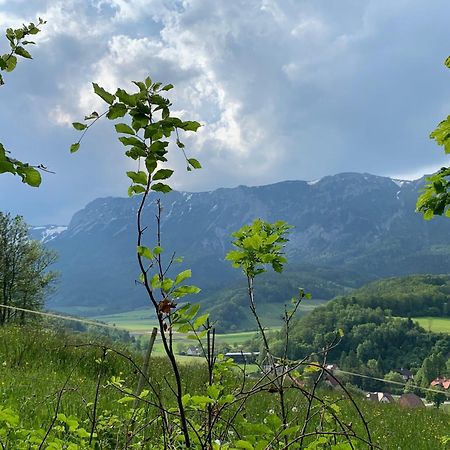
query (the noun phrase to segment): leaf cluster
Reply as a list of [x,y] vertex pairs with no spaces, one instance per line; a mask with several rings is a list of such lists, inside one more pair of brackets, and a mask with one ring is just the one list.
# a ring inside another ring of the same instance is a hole
[[232,262],[233,267],[242,269],[245,275],[251,278],[266,271],[266,266],[270,264],[274,271],[279,273],[283,271],[283,266],[287,261],[284,255],[283,250],[288,239],[285,237],[291,226],[281,220],[271,224],[260,219],[256,219],[252,224],[243,226],[240,230],[236,231],[232,235],[235,239],[232,243],[236,249],[231,251],[226,255],[226,259]]
[[16,67],[18,59],[17,56],[28,59],[32,59],[31,55],[25,48],[26,46],[36,44],[26,38],[31,35],[35,35],[40,32],[39,26],[47,23],[39,17],[38,24],[31,23],[28,25],[24,25],[20,28],[16,29],[8,28],[6,31],[6,39],[8,40],[10,48],[10,52],[0,56],[0,85],[4,85],[4,80],[1,71],[12,72]]
[[[430,220],[436,215],[445,215],[450,218],[450,167],[442,167],[438,172],[427,178],[427,183],[417,201],[416,207],[416,211],[422,213],[426,220]],[[442,120],[435,129],[430,134],[430,138],[435,140],[437,144],[443,147],[446,154],[450,154],[450,114],[446,119]],[[447,68],[450,68],[450,57],[448,57],[444,63]]]
[[118,140],[126,147],[125,156],[137,161],[143,161],[144,169],[135,171],[128,171],[127,175],[131,181],[131,185],[128,191],[128,195],[141,194],[152,190],[158,192],[167,193],[173,190],[167,181],[173,174],[173,169],[161,168],[161,164],[167,163],[167,157],[170,137],[175,133],[177,146],[182,151],[185,158],[188,171],[201,168],[201,164],[194,158],[187,158],[183,145],[179,138],[179,130],[196,132],[201,125],[195,121],[185,121],[170,115],[171,101],[163,95],[173,88],[172,84],[163,85],[159,82],[154,82],[148,77],[143,81],[132,81],[138,90],[134,92],[129,92],[119,87],[114,94],[93,82],[94,92],[108,105],[107,109],[101,114],[95,111],[85,117],[83,122],[74,122],[73,127],[82,133],[78,141],[71,145],[70,149],[72,153],[78,151],[82,140],[87,130],[99,119],[104,116],[110,120],[117,120],[126,116],[130,119],[128,123],[122,122],[115,124],[115,130],[119,135]]
[[[33,22],[28,25],[24,25],[20,28],[16,29],[8,28],[6,31],[6,38],[9,43],[10,49],[9,53],[0,55],[0,86],[5,84],[2,72],[11,72],[16,68],[18,57],[32,59],[31,54],[24,47],[35,44],[33,41],[27,40],[28,36],[36,34],[40,32],[39,26],[47,23],[39,17],[37,26]],[[35,166],[23,162],[11,157],[9,153],[0,142],[0,174],[5,173],[9,173],[21,176],[22,182],[34,187],[38,187],[41,183],[41,176],[38,169],[44,170],[46,169],[43,165]]]

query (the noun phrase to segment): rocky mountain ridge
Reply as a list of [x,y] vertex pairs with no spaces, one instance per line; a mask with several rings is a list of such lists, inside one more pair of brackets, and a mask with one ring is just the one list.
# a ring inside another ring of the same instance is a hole
[[[410,182],[366,174],[344,173],[311,182],[301,181],[287,181],[264,186],[252,187],[221,188],[213,191],[196,193],[174,192],[160,196],[163,206],[161,226],[165,252],[169,258],[174,251],[186,258],[181,268],[190,267],[193,271],[193,281],[210,294],[233,283],[239,278],[239,274],[230,268],[224,257],[230,246],[232,232],[259,217],[269,221],[284,220],[294,226],[286,251],[290,261],[291,273],[299,265],[333,268],[334,277],[339,270],[355,274],[359,282],[373,280],[381,277],[414,273],[442,273],[450,270],[450,221],[440,218],[427,222],[414,212],[417,195],[423,184],[423,179]],[[67,229],[56,235],[48,244],[60,253],[58,269],[63,273],[59,289],[48,305],[57,309],[69,306],[82,306],[102,310],[124,310],[145,305],[147,301],[143,292],[135,282],[138,272],[135,256],[135,219],[139,198],[110,198],[96,199],[74,215]],[[155,246],[155,205],[148,205],[144,211],[147,245]]]

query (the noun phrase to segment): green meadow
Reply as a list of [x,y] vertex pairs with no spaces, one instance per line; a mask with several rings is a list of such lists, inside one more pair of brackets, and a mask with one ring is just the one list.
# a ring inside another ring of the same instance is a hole
[[[90,344],[92,337],[80,335],[73,335],[29,327],[11,327],[0,328],[0,397],[2,406],[10,408],[19,414],[21,422],[26,426],[47,429],[55,413],[59,394],[63,390],[58,412],[76,416],[81,423],[88,423],[92,408],[92,400],[96,392],[102,347]],[[355,399],[369,423],[372,436],[380,449],[395,450],[433,450],[450,448],[441,439],[445,436],[450,436],[450,413],[433,408],[403,409],[396,405],[384,405],[365,401],[360,393],[355,393]],[[112,351],[107,356],[103,366],[99,394],[99,411],[108,411],[120,415],[126,411],[126,405],[118,401],[123,395],[113,387],[108,385],[107,380],[113,376],[120,376],[132,388],[137,382],[136,370],[130,362]],[[206,372],[200,358],[185,357],[181,366],[183,379],[187,389],[194,393],[200,391],[206,382]],[[351,404],[339,391],[322,391],[322,395],[335,402],[346,422],[361,432],[361,424]],[[255,397],[248,405],[247,415],[261,422],[277,406],[276,398],[270,394]],[[167,358],[154,356],[151,362],[151,379],[161,390],[163,396],[171,394],[166,380],[170,370]],[[290,390],[289,395],[292,412],[301,416],[305,409],[304,398]],[[138,365],[142,365],[142,356],[120,344],[114,343],[117,349],[134,360]],[[234,333],[236,340],[248,338],[249,333]]]
[[450,317],[446,318],[442,317],[418,317],[412,319],[425,329],[425,330],[437,333],[450,333]]

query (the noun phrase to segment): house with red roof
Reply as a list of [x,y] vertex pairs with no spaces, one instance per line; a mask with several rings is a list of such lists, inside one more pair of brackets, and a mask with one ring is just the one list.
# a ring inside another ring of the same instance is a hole
[[445,390],[449,390],[450,386],[450,378],[440,377],[438,377],[431,382],[431,386],[436,387],[438,386],[443,388]]

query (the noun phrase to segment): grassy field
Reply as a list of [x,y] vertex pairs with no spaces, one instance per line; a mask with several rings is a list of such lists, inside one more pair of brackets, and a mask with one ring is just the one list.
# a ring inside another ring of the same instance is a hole
[[142,309],[107,315],[101,315],[92,317],[93,320],[101,321],[133,333],[150,333],[153,327],[157,325],[157,321],[155,315],[148,307],[144,309]]
[[450,334],[450,318],[436,317],[420,317],[416,318],[411,318],[426,330],[438,333],[446,333]]
[[[89,416],[92,412],[92,400],[95,394],[101,354],[101,348],[90,345],[75,346],[84,337],[80,335],[74,336],[30,328],[19,328],[1,327],[0,332],[0,407],[9,407],[20,414],[20,420],[25,426],[47,429],[54,415],[60,389],[65,386],[59,411],[67,415],[74,414],[84,423],[89,423]],[[449,415],[433,408],[406,410],[394,405],[383,405],[364,401],[361,396],[355,396],[356,400],[368,421],[373,438],[382,449],[395,450],[422,450],[449,449],[439,439],[450,434]],[[107,385],[106,380],[118,373],[132,388],[136,383],[136,371],[128,362],[114,353],[109,353],[102,372],[99,395],[99,411],[107,410],[117,415],[118,425],[109,425],[112,433],[116,428],[120,434],[120,420],[127,411],[126,405],[118,402],[122,395],[115,389]],[[206,382],[206,371],[197,358],[186,358],[182,367],[182,378],[188,391],[192,393],[201,392]],[[246,415],[257,423],[262,423],[277,406],[277,397],[272,394],[262,393],[249,401]],[[168,383],[172,382],[168,361],[164,358],[154,358],[152,362],[151,380],[157,385],[164,397],[172,395]],[[361,426],[350,402],[344,399],[341,393],[329,391],[319,393],[338,405],[345,423],[352,423],[353,428],[362,433]],[[303,396],[299,396],[293,391],[289,391],[289,406],[300,419],[305,407]],[[249,337],[249,333],[234,333],[236,341]],[[131,354],[138,364],[142,364],[141,356]]]
[[[150,332],[157,322],[154,314],[150,308],[136,310],[106,315],[93,315],[90,319],[101,321],[136,334]],[[272,329],[279,328],[282,324],[281,318],[283,311],[279,304],[263,304],[257,308],[263,325]],[[317,307],[326,304],[328,300],[307,300],[299,306],[298,315],[300,316],[307,313]],[[242,343],[242,338],[249,339],[249,333],[255,333],[252,331],[239,333],[233,333],[228,335],[233,341],[227,340],[226,343]]]
[[[250,331],[246,332],[221,334],[216,334],[216,344],[226,344],[232,347],[238,348],[245,347],[245,343],[250,340],[256,335],[256,331]],[[174,339],[175,347],[179,344],[186,347],[195,346],[197,345],[195,341],[186,338],[182,335],[175,334]],[[155,355],[163,355],[164,353],[163,345],[158,336],[155,342],[153,351]],[[141,336],[141,344],[145,346],[148,341],[148,337],[148,335]],[[180,356],[183,360],[183,358],[188,359],[193,357],[186,357]],[[242,350],[246,350],[245,348]]]

